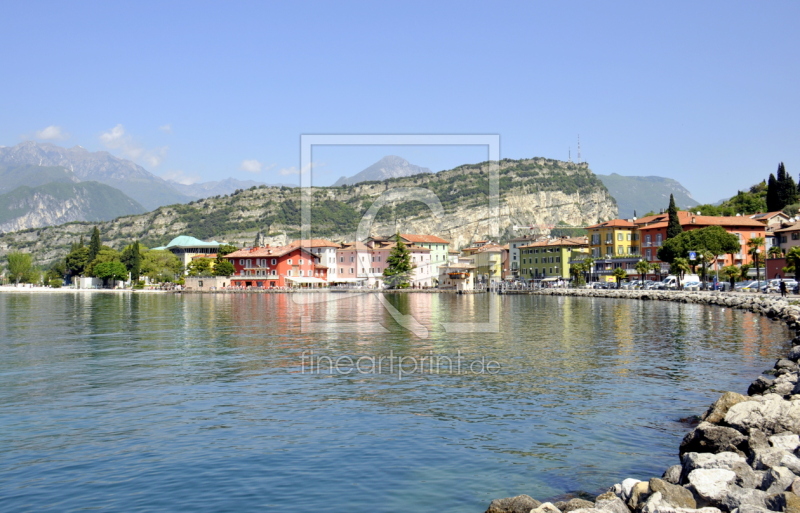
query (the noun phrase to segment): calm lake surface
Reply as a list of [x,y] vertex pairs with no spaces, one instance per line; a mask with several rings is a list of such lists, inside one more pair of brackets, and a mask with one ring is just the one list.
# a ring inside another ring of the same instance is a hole
[[[676,462],[679,442],[689,428],[678,419],[699,414],[725,390],[744,392],[750,382],[787,350],[789,336],[784,324],[739,311],[693,305],[625,300],[523,296],[410,294],[384,296],[396,314],[411,315],[428,330],[423,339],[397,323],[375,295],[323,294],[205,295],[0,293],[0,509],[4,511],[96,509],[118,511],[262,511],[277,508],[319,512],[484,511],[491,499],[526,493],[540,500],[573,491],[597,492],[626,477],[650,478]],[[301,358],[304,352],[315,357],[401,356],[406,364],[427,355],[498,362],[491,373],[452,372],[449,367],[402,376],[383,368],[381,372],[313,373]],[[447,333],[442,322],[487,322],[497,320],[500,332]]]

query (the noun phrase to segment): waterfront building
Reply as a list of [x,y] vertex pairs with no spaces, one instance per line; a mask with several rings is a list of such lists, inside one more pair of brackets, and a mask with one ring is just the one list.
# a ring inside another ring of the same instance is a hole
[[539,280],[549,278],[557,278],[570,279],[570,262],[589,254],[589,243],[586,237],[571,238],[567,236],[555,239],[546,239],[534,242],[520,247],[520,277],[527,280]]
[[[747,242],[754,238],[766,238],[766,224],[746,216],[704,216],[688,211],[679,211],[677,216],[684,231],[703,228],[711,226],[719,226],[738,237],[741,248],[739,252],[733,255],[720,255],[717,261],[711,264],[712,269],[732,265],[750,264],[754,261],[748,251]],[[660,262],[657,256],[658,249],[666,239],[666,232],[668,224],[668,214],[665,213],[642,218],[635,221],[638,228],[644,260],[651,262]],[[767,248],[761,247],[761,262],[764,263],[763,255]]]
[[438,287],[442,289],[454,289],[460,291],[469,291],[474,290],[475,280],[475,266],[469,262],[457,262],[449,262],[439,267]]
[[417,234],[400,234],[400,238],[405,244],[417,247],[430,249],[429,260],[425,263],[428,267],[422,275],[435,278],[437,277],[439,265],[447,264],[450,242],[435,235]]
[[258,247],[241,249],[225,256],[233,265],[236,273],[230,277],[230,285],[236,287],[249,287],[268,288],[302,286],[322,286],[327,285],[327,267],[319,263],[319,258],[308,250],[298,246],[289,245],[280,247]]
[[479,241],[479,246],[472,245],[470,248],[465,248],[464,253],[471,259],[476,271],[476,276],[479,282],[489,284],[495,284],[501,282],[505,277],[507,266],[508,250],[506,246],[485,241]]
[[[337,251],[338,277],[336,281],[340,283],[352,283],[368,286],[372,288],[379,288],[383,286],[383,272],[388,266],[388,258],[396,243],[385,238],[372,237],[365,243],[360,242],[344,243]],[[412,286],[429,287],[433,285],[433,281],[438,278],[438,267],[431,266],[431,249],[414,244],[407,244],[407,248],[409,252],[413,268],[410,278]]]
[[518,237],[508,240],[509,252],[509,271],[512,277],[516,278],[520,276],[520,247],[529,244],[535,240],[537,236],[529,235]]
[[183,266],[186,267],[191,261],[193,257],[200,256],[209,259],[211,254],[216,254],[221,243],[214,241],[203,241],[190,236],[182,235],[172,239],[166,246],[157,247],[151,249],[158,250],[167,250],[173,253],[180,259]]
[[342,245],[325,239],[306,239],[304,240],[296,240],[289,243],[290,246],[302,247],[317,256],[319,260],[319,265],[327,267],[327,280],[332,283],[336,281],[338,276],[337,257],[337,251]]
[[637,226],[633,221],[622,219],[615,219],[586,227],[589,239],[589,250],[592,258],[602,258],[614,256],[635,255],[639,255],[639,235],[637,231]]

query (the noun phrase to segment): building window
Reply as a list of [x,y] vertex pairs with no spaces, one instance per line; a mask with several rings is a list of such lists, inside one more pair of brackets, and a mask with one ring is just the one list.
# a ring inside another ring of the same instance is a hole
[[650,249],[646,249],[646,258],[648,261],[651,260],[651,251]]
[[242,265],[243,267],[244,263],[244,259],[239,259],[239,265]]
[[277,259],[273,258],[272,260],[271,258],[271,263],[272,265],[276,265],[277,263]]
[[651,241],[651,236],[650,234],[646,234],[645,237],[645,243],[649,244]]
[[344,263],[344,257],[342,257],[344,256],[340,257],[340,263]]
[[781,243],[786,243],[787,241],[787,237],[784,235],[780,237],[781,241]]
[[350,270],[350,274],[354,274],[354,268],[351,267]]
[[288,265],[292,265],[293,262],[292,259],[288,259],[287,261]]
[[303,265],[304,262],[303,259],[299,259],[299,265]]
[[618,241],[622,241],[623,239],[623,232],[622,234],[621,232],[617,234],[617,239]]
[[660,246],[662,242],[662,235],[663,234],[659,233],[657,234],[656,235],[656,244]]
[[275,276],[277,275],[277,271],[276,269],[272,269],[271,272],[272,275]]
[[796,232],[795,232],[793,233],[792,234],[792,240],[799,240],[800,238],[800,233]]
[[350,256],[350,263],[353,263],[355,260],[354,256]]
[[344,268],[340,268],[340,269],[339,273],[342,274],[344,274]]
[[303,277],[304,276],[304,272],[303,270],[299,270],[299,277]]

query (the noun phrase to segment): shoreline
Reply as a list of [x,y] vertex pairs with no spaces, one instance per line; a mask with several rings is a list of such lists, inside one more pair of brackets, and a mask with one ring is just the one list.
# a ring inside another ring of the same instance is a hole
[[684,437],[679,449],[680,462],[670,467],[659,477],[629,478],[613,485],[593,501],[576,498],[565,501],[543,503],[525,494],[492,501],[485,513],[765,513],[769,512],[800,513],[800,366],[800,300],[753,293],[572,289],[546,289],[515,294],[664,301],[720,306],[745,310],[784,322],[794,335],[788,355],[778,360],[773,370],[763,373],[750,384],[746,395],[727,391],[699,417],[700,423]]

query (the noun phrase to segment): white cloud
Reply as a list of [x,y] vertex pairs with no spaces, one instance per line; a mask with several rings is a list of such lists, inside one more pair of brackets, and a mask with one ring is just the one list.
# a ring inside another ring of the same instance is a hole
[[161,175],[162,178],[169,181],[173,181],[181,184],[188,185],[201,181],[201,176],[193,174],[189,174],[181,170],[171,170],[166,172]]
[[257,160],[253,159],[249,160],[243,160],[240,165],[240,169],[247,172],[252,173],[260,173],[263,168],[263,164]]
[[[294,166],[289,167],[280,169],[278,173],[283,176],[296,175],[302,174],[301,173],[300,169]],[[323,167],[326,164],[322,163],[312,163],[307,165],[303,172],[306,173],[313,168]]]
[[168,123],[159,127],[159,131],[160,130],[163,132],[170,134],[172,133],[172,129],[171,124]]
[[69,136],[61,127],[53,125],[49,126],[34,133],[36,138],[42,140],[63,140],[68,138]]
[[165,158],[169,148],[166,146],[155,148],[151,150],[147,150],[134,140],[130,135],[126,134],[125,130],[122,124],[118,124],[110,130],[101,134],[99,138],[104,145],[108,148],[118,150],[123,156],[132,160],[142,162],[152,167],[156,167],[160,165]]

